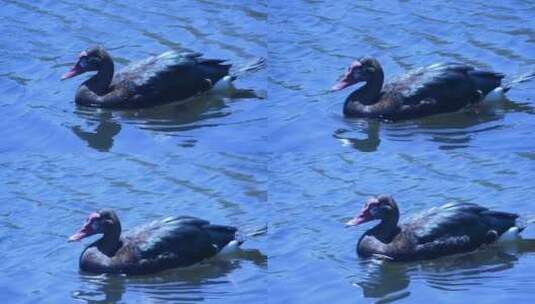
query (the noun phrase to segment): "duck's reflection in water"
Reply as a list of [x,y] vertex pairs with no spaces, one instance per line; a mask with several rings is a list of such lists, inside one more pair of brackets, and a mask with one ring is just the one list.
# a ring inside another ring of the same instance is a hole
[[531,114],[535,113],[534,108],[526,103],[504,100],[497,103],[482,104],[479,109],[468,109],[464,111],[433,116],[419,119],[396,122],[388,122],[371,119],[351,119],[347,118],[343,120],[345,126],[334,131],[333,137],[337,139],[344,145],[350,146],[362,152],[372,152],[377,150],[382,141],[380,132],[390,141],[413,141],[414,137],[423,135],[430,141],[437,143],[439,149],[449,150],[468,147],[477,133],[503,128],[503,118],[506,112],[522,112]]
[[[97,120],[88,121],[87,126],[83,127],[80,125],[70,126],[73,133],[88,144],[89,147],[102,152],[107,152],[112,148],[115,136],[121,132],[121,125],[113,120],[111,113],[107,112],[103,112]],[[87,130],[87,127],[92,128],[92,130]]]
[[[377,150],[381,142],[379,134],[380,125],[380,121],[376,120],[362,120],[360,121],[355,121],[353,128],[353,131],[346,129],[338,129],[334,132],[333,137],[339,140],[342,144],[350,146],[362,152],[372,152]],[[351,134],[356,131],[356,133],[360,133],[364,134],[364,138],[359,138],[362,136],[358,135],[358,137],[352,137]]]
[[[187,102],[176,103],[164,105],[152,108],[131,110],[114,110],[94,108],[78,106],[73,113],[80,118],[83,124],[79,124],[70,126],[72,132],[82,140],[88,144],[88,146],[99,151],[109,151],[113,146],[115,137],[121,132],[124,123],[136,126],[140,129],[163,133],[172,135],[177,133],[204,127],[218,126],[217,118],[225,117],[231,114],[230,108],[226,106],[223,98],[216,96],[207,95],[196,98]],[[191,139],[187,139],[188,145],[191,145]]]
[[364,259],[359,262],[364,274],[356,284],[362,289],[365,298],[374,298],[383,303],[392,301],[409,296],[411,291],[408,287],[412,281],[422,281],[430,287],[445,290],[466,290],[478,285],[483,285],[490,279],[498,281],[505,271],[514,267],[523,254],[535,252],[535,239],[526,239],[500,245],[494,245],[466,254],[450,256],[424,261],[405,263],[398,263],[374,259]]
[[[250,249],[244,249],[232,256],[232,259],[223,259],[215,258],[191,267],[174,269],[151,275],[135,276],[113,275],[104,274],[100,275],[80,273],[81,284],[80,288],[72,292],[72,297],[77,300],[81,300],[90,303],[98,303],[141,302],[162,302],[169,301],[169,303],[200,302],[206,298],[223,297],[227,290],[234,289],[227,286],[236,284],[226,277],[233,271],[242,267],[244,263],[252,262],[258,268],[267,269],[267,257],[258,250]],[[123,299],[123,294],[129,289],[129,294],[134,296],[134,299]]]

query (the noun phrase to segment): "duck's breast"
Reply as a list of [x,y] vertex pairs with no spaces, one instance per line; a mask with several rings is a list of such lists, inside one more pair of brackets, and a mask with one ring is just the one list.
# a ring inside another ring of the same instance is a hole
[[88,246],[83,252],[80,257],[79,265],[81,270],[94,273],[109,273],[114,272],[112,267],[112,263],[111,259],[98,250],[97,246]]

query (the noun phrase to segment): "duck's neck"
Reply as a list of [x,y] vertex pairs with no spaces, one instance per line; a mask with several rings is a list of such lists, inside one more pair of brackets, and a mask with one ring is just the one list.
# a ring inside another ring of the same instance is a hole
[[387,243],[391,242],[394,238],[400,231],[398,224],[399,218],[399,211],[395,208],[389,215],[382,219],[382,221],[376,226],[370,230],[370,233],[383,243]]
[[90,78],[86,83],[89,89],[98,95],[103,95],[108,93],[111,82],[113,78],[114,72],[114,64],[111,58],[108,54],[105,54],[101,64],[101,67],[97,74]]
[[112,228],[108,229],[101,239],[97,242],[97,246],[100,252],[101,252],[107,256],[110,257],[114,256],[117,251],[122,245],[120,238],[121,232],[121,225],[117,222]]
[[384,81],[384,74],[381,68],[378,66],[376,71],[366,83],[366,84],[353,92],[348,99],[349,100],[358,102],[365,105],[371,105],[376,103],[379,99],[383,85]]

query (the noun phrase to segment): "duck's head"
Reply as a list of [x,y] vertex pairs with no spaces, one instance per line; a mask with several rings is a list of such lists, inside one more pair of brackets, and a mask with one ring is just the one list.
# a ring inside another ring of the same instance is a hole
[[346,226],[355,226],[367,222],[375,220],[383,220],[391,218],[396,218],[399,214],[398,208],[396,203],[392,197],[388,195],[379,195],[381,196],[373,197],[369,198],[360,212],[352,219],[346,223]]
[[355,84],[361,82],[367,82],[373,79],[373,78],[378,72],[382,72],[382,69],[379,63],[376,59],[369,57],[363,57],[359,59],[354,61],[353,61],[347,70],[345,74],[341,76],[339,80],[331,89],[333,91],[338,91]]
[[86,72],[93,71],[99,71],[102,66],[104,61],[108,59],[109,57],[106,51],[100,46],[95,46],[81,52],[78,57],[78,61],[73,68],[62,76],[61,79],[62,80],[68,79]]
[[106,234],[115,231],[120,230],[120,223],[117,216],[113,210],[107,209],[102,209],[102,210],[89,214],[88,218],[80,230],[71,236],[67,241],[78,241],[86,237],[96,234]]

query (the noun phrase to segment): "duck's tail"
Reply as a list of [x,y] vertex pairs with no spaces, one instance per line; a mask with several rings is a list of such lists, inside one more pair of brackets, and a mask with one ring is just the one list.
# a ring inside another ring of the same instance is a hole
[[519,75],[515,77],[505,84],[501,86],[505,92],[509,91],[511,88],[521,83],[523,83],[531,80],[535,78],[535,71],[531,71],[531,72],[524,73]]
[[522,232],[526,229],[529,224],[535,223],[535,218],[530,218],[528,219],[524,217],[520,217],[522,218],[517,218],[515,222],[515,225],[506,230],[503,234],[502,233],[498,239],[499,244],[500,243],[506,243],[514,241],[521,239],[521,232]]
[[265,68],[266,66],[266,62],[265,58],[261,57],[258,58],[240,67],[236,70],[231,73],[231,77],[233,81],[247,74],[255,72]]
[[535,218],[531,218],[531,219],[526,220],[523,226],[520,231],[524,230],[529,224],[535,223]]
[[241,78],[245,75],[251,73],[258,71],[265,68],[265,59],[261,57],[231,72],[226,76],[219,81],[210,89],[209,94],[213,95],[229,97],[234,98],[256,98],[263,99],[261,95],[257,94],[256,90],[248,89],[240,89],[235,87],[233,83],[236,79]]
[[240,246],[248,239],[266,234],[267,232],[267,224],[263,225],[263,226],[251,229],[241,230],[235,230],[234,233],[233,239],[227,243],[223,246],[221,248],[217,254],[218,257],[232,256],[234,254],[240,252]]
[[527,226],[533,223],[535,223],[535,218],[532,218],[528,219],[522,218],[521,220],[517,220],[516,226],[518,229],[519,234],[521,232],[525,229],[527,228]]
[[247,229],[241,230],[236,233],[236,241],[237,239],[240,245],[248,239],[264,235],[268,232],[268,228],[267,224],[261,225],[263,226]]
[[[507,100],[505,94],[512,88],[517,85],[531,80],[535,78],[535,71],[528,72],[518,75],[506,82],[502,82],[502,84],[496,87],[487,93],[484,98],[484,102],[495,102]],[[481,91],[485,92],[484,90]]]

